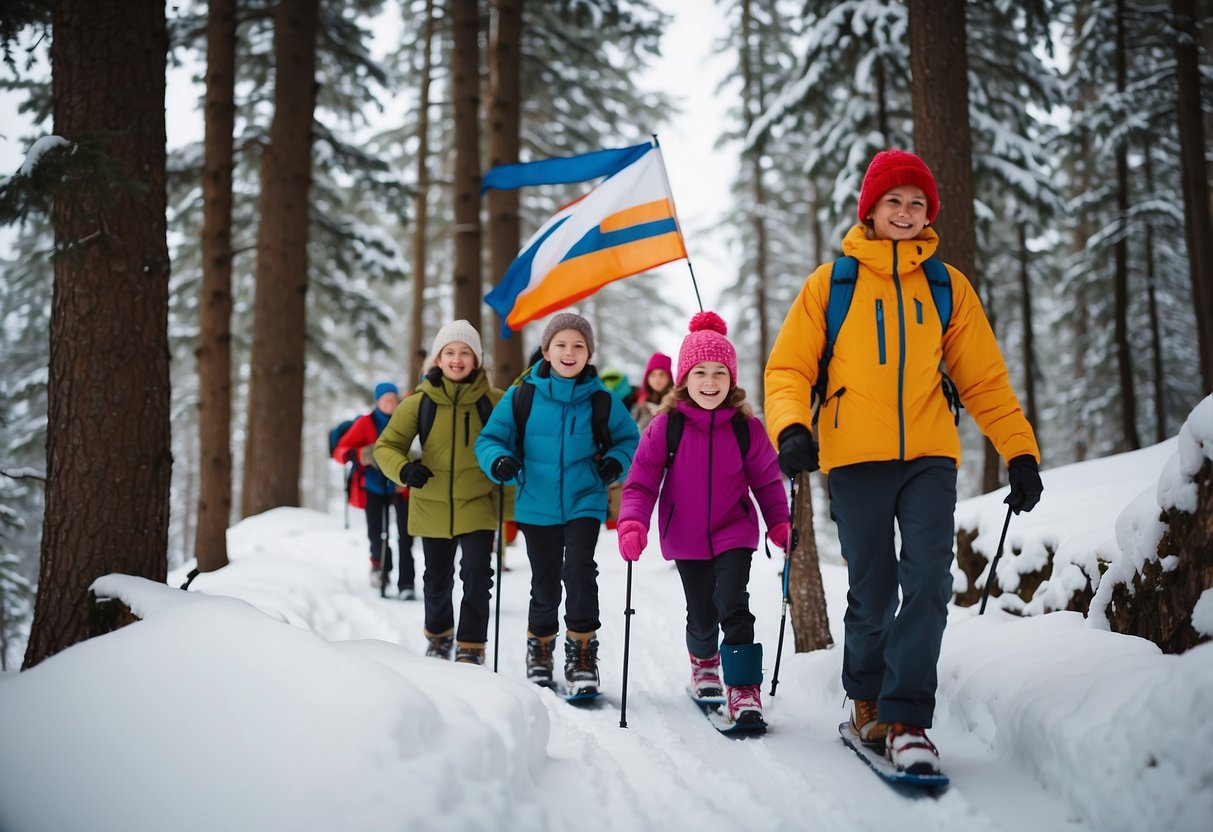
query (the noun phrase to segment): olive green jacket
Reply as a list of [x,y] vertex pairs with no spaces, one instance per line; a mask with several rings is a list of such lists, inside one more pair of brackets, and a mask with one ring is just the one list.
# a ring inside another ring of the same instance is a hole
[[[478,368],[464,383],[455,383],[443,377],[436,383],[424,378],[414,393],[400,403],[374,446],[374,457],[380,468],[392,481],[402,485],[402,469],[410,459],[409,451],[419,431],[419,410],[424,394],[436,404],[433,423],[419,460],[434,474],[422,488],[409,488],[408,530],[411,535],[432,538],[450,538],[480,530],[496,530],[498,523],[498,489],[480,469],[474,450],[476,440],[483,426],[475,403],[486,394],[495,407],[505,393],[501,389],[491,388],[483,370]],[[513,495],[509,493],[506,519],[512,516]]]

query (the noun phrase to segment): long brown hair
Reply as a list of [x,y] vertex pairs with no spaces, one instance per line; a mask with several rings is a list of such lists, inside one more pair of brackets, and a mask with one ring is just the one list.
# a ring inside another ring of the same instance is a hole
[[[677,408],[678,402],[689,402],[693,403],[685,382],[675,386],[663,399],[658,413],[667,413]],[[747,418],[752,418],[754,414],[753,409],[746,400],[746,391],[738,386],[733,386],[723,406],[735,408]]]

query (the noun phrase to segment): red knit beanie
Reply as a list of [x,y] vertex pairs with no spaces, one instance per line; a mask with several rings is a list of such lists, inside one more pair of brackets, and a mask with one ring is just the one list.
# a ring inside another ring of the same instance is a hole
[[907,185],[917,186],[924,192],[928,200],[927,213],[927,222],[934,222],[940,207],[937,185],[934,176],[923,160],[916,155],[896,148],[890,148],[875,155],[864,177],[859,197],[858,215],[861,222],[866,221],[869,213],[878,200],[891,189]]
[[692,318],[689,326],[690,334],[684,338],[679,353],[676,384],[682,384],[692,368],[699,363],[714,361],[725,365],[729,372],[732,386],[737,384],[737,359],[735,349],[727,338],[727,325],[721,317],[712,311],[699,312]]

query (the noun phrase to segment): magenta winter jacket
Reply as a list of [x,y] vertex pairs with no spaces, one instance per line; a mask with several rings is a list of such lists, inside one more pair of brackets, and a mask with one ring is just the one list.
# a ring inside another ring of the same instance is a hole
[[637,520],[647,527],[660,494],[657,519],[663,557],[668,560],[707,560],[734,548],[756,549],[759,542],[757,514],[748,492],[753,491],[768,527],[789,520],[789,510],[776,454],[759,419],[749,418],[750,448],[743,462],[733,425],[729,424],[735,409],[723,406],[709,412],[688,401],[677,404],[686,420],[673,465],[666,471],[666,412],[656,415],[642,437],[624,486],[619,520]]

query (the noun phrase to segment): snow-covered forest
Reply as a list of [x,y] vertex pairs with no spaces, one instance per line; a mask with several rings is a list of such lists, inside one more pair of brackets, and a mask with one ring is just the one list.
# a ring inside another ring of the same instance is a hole
[[[996,333],[1015,389],[1040,441],[1046,496],[1037,512],[1012,524],[992,618],[972,615],[998,539],[1007,467],[963,412],[954,617],[946,636],[941,742],[959,751],[955,789],[909,828],[1133,829],[1157,817],[1164,828],[1193,829],[1212,809],[1213,769],[1167,757],[1176,709],[1209,709],[1209,645],[1178,652],[1212,635],[1208,395],[1213,392],[1213,2],[1116,0],[182,0],[17,0],[0,17],[0,700],[5,753],[0,795],[35,795],[36,758],[59,744],[81,763],[67,774],[97,801],[0,813],[0,828],[72,828],[99,807],[123,805],[125,828],[163,828],[165,802],[130,800],[96,750],[66,741],[36,704],[84,688],[110,691],[89,709],[71,710],[78,729],[112,719],[103,739],[164,795],[218,767],[238,780],[309,775],[291,756],[297,721],[322,724],[299,758],[351,741],[361,762],[312,783],[346,796],[301,804],[298,828],[408,824],[463,798],[460,762],[476,748],[481,793],[444,828],[548,828],[595,797],[565,764],[602,757],[584,773],[618,804],[601,826],[707,824],[716,813],[763,828],[793,828],[792,792],[808,777],[832,829],[880,783],[843,758],[848,785],[810,771],[835,768],[839,649],[789,656],[766,745],[720,747],[663,687],[685,681],[661,667],[678,625],[677,583],[651,562],[644,603],[666,607],[638,657],[635,729],[616,733],[618,665],[606,664],[606,709],[582,714],[514,682],[522,656],[510,645],[482,700],[465,699],[463,675],[421,661],[419,612],[368,595],[360,512],[342,529],[343,471],[330,457],[329,430],[372,406],[371,388],[385,378],[411,390],[435,330],[456,317],[474,323],[498,387],[520,373],[543,324],[506,340],[484,299],[531,233],[586,184],[479,192],[490,167],[661,140],[698,286],[682,261],[613,283],[575,306],[596,324],[598,368],[622,371],[635,386],[653,350],[675,351],[699,296],[728,320],[743,384],[761,415],[763,366],[787,310],[811,270],[838,255],[871,156],[886,147],[910,148],[929,162],[941,184],[940,256],[969,276]],[[199,713],[228,698],[250,710],[238,723],[269,732],[258,758],[231,737],[232,721],[207,715],[183,742],[200,756],[161,769],[179,710]],[[836,636],[847,590],[822,479],[814,477],[815,535]],[[95,639],[94,587],[125,602],[143,623]],[[282,804],[233,790],[247,828],[274,828]],[[614,534],[599,540],[605,610],[622,601]],[[774,562],[761,589],[760,630],[773,643],[780,595]],[[292,655],[309,669],[238,681],[266,651]],[[369,710],[415,709],[429,716],[417,725],[332,706],[367,689]],[[317,698],[270,717],[274,699],[314,685]],[[207,659],[189,672],[172,650],[196,640]],[[193,828],[240,827],[226,808],[213,808]],[[442,772],[434,789],[390,788],[422,772]],[[760,814],[736,814],[723,793],[747,775],[738,802]],[[209,652],[220,631],[243,646],[236,656]],[[188,594],[160,592],[196,568],[202,572]],[[874,808],[872,826],[886,826],[902,804]],[[1108,766],[1077,781],[1066,777],[1096,759]],[[503,613],[520,629],[522,590]],[[526,561],[521,542],[510,553],[520,576]],[[1040,814],[1016,814],[1039,792]],[[1196,687],[1168,701],[1167,685]],[[1200,753],[1193,734],[1174,742]]]

